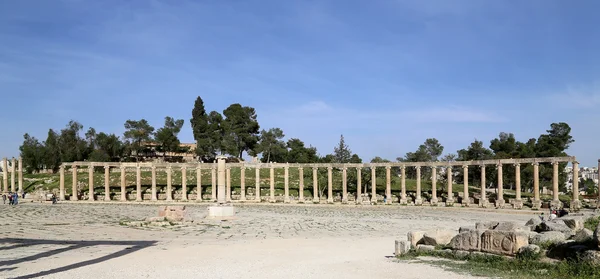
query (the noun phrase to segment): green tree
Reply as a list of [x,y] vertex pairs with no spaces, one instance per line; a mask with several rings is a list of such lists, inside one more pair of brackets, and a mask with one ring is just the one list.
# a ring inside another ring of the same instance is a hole
[[80,133],[83,128],[81,124],[75,121],[71,120],[67,125],[66,129],[62,129],[59,138],[59,148],[62,162],[68,162],[81,161],[87,158],[88,152],[89,152],[86,141],[80,136]]
[[319,158],[317,154],[317,148],[310,146],[306,147],[304,142],[296,138],[292,138],[287,141],[288,155],[288,163],[313,163],[318,162]]
[[224,132],[223,145],[225,152],[242,159],[243,152],[251,150],[255,147],[259,139],[259,123],[258,125],[255,109],[250,107],[244,107],[237,103],[231,105],[223,111],[224,119],[221,126]]
[[[461,149],[457,151],[457,161],[474,161],[487,160],[492,159],[494,155],[492,151],[484,146],[482,141],[478,141],[477,139],[469,145],[466,149]],[[476,166],[469,166],[468,172],[469,178],[469,183],[472,185],[480,185],[481,181],[481,169]],[[486,177],[492,177],[493,172],[494,172],[492,168],[486,168]],[[457,182],[460,183],[464,181],[464,177],[460,175],[456,177]]]
[[20,155],[22,158],[24,166],[27,172],[30,173],[43,169],[44,163],[43,157],[44,153],[44,149],[42,144],[35,138],[26,133],[24,136],[24,141],[20,148]]
[[124,144],[120,141],[119,137],[114,134],[108,134],[101,132],[96,136],[97,147],[95,154],[91,154],[90,157],[98,158],[104,161],[118,161],[123,154],[124,150]]
[[127,120],[124,125],[126,130],[124,133],[124,138],[128,140],[131,150],[135,152],[136,161],[139,161],[139,157],[145,148],[145,144],[151,142],[153,133],[155,129],[144,119],[137,121],[131,120]]
[[223,147],[223,143],[225,135],[225,131],[223,127],[223,116],[219,112],[215,111],[211,111],[208,117],[208,124],[207,135],[208,139],[206,150],[206,154],[203,160],[208,161],[213,161],[216,155],[219,154],[224,155],[225,151]]
[[259,137],[259,141],[253,150],[250,151],[251,155],[255,156],[258,154],[262,154],[261,159],[262,162],[288,162],[288,152],[287,148],[286,143],[282,140],[285,136],[283,132],[280,128],[272,128],[267,131],[266,130],[262,130]]
[[45,167],[54,171],[58,170],[61,164],[61,152],[59,144],[59,135],[51,129],[49,129],[46,141],[43,144],[43,160]]
[[349,147],[345,142],[344,136],[342,135],[341,134],[339,144],[334,148],[334,152],[333,154],[335,163],[349,163],[352,157],[352,153]]
[[596,197],[598,193],[598,188],[593,180],[588,178],[584,179],[585,178],[581,178],[579,183],[580,185],[580,189],[584,190],[587,196],[592,196]]
[[[574,140],[570,134],[571,130],[570,126],[567,123],[561,122],[559,123],[552,123],[546,134],[542,134],[538,139],[535,147],[536,157],[554,157],[565,156],[569,155],[565,151],[569,148],[570,144],[574,142]],[[550,186],[553,178],[553,167],[546,165],[540,165],[540,184]],[[564,170],[567,163],[560,163],[558,168],[559,176],[559,183],[561,191],[565,191],[565,183],[567,179],[567,175]]]
[[[415,152],[410,152],[406,153],[404,157],[398,157],[397,160],[403,162],[433,162],[438,161],[439,156],[443,153],[444,148],[438,140],[434,138],[429,138],[425,140],[424,144],[420,145]],[[406,173],[407,177],[416,177],[416,170],[413,168],[407,168]],[[422,177],[428,177],[430,172],[429,168],[422,168],[421,173]]]
[[184,123],[183,119],[176,120],[171,117],[167,116],[165,119],[165,123],[163,127],[158,129],[155,135],[155,140],[159,145],[159,150],[163,152],[163,158],[167,152],[178,152],[180,149],[180,140],[178,139],[178,135],[182,128]]
[[[192,129],[194,138],[196,142],[196,153],[201,161],[207,161],[214,158],[216,154],[213,141],[214,135],[213,136],[214,130],[210,129],[213,127],[209,121],[209,116],[206,112],[202,98],[198,96],[195,101],[190,122]],[[220,120],[217,126],[220,130]]]

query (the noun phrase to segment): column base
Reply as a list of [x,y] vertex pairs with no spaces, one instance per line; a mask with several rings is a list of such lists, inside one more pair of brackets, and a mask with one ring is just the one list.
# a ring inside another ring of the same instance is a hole
[[277,201],[273,198],[271,198],[270,200],[269,198],[269,203],[274,203]]
[[284,201],[284,203],[289,203],[292,201],[288,198],[285,198]]
[[437,206],[439,201],[437,197],[433,197],[430,201],[430,205],[433,206]]
[[453,206],[455,202],[456,201],[452,198],[448,198],[446,201],[446,206]]
[[521,209],[523,208],[523,204],[524,204],[522,200],[514,200],[512,205],[514,209]]
[[111,201],[111,199],[109,198],[105,198],[104,201]]
[[423,201],[421,197],[417,197],[415,200],[415,205],[422,205],[423,203]]
[[407,205],[408,203],[408,202],[406,198],[402,198],[401,200],[400,198],[400,204],[403,205]]
[[142,201],[141,197],[140,199],[136,199],[136,202],[142,202]]
[[240,201],[247,201],[246,197],[242,197],[241,196]]
[[361,198],[357,198],[355,202],[357,204],[362,204],[362,199]]
[[465,199],[463,197],[463,199],[461,203],[463,206],[467,206],[468,207],[471,203],[469,198]]
[[333,204],[334,202],[332,198],[331,198],[327,200],[328,205],[329,204]]
[[495,206],[498,208],[503,208],[505,204],[505,200],[503,199],[499,199],[501,200],[496,200],[495,202]]
[[559,200],[552,200],[550,204],[551,208],[556,209],[561,209],[563,207],[563,203]]
[[233,206],[229,204],[225,204],[221,205],[216,205],[208,207],[209,213],[207,216],[208,219],[227,219],[232,218],[235,214],[235,210]]
[[348,200],[346,199],[342,199],[341,203],[344,204],[348,204]]
[[570,203],[570,208],[575,210],[580,209],[582,208],[582,204],[580,200],[575,200]]
[[486,200],[480,200],[478,205],[480,206],[478,207],[487,208],[489,207],[489,202]]
[[300,198],[298,201],[298,203],[300,203],[304,204],[305,202],[304,198]]
[[541,200],[534,200],[532,203],[532,209],[541,209],[542,205],[542,204]]

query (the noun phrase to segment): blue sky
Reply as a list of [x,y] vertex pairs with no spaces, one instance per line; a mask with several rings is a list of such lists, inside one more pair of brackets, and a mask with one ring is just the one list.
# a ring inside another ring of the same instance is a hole
[[454,153],[478,138],[488,144],[500,132],[512,132],[522,142],[545,132],[552,122],[568,122],[575,140],[568,152],[578,158],[582,165],[594,166],[600,156],[600,16],[600,2],[591,0],[568,1],[548,0],[513,1],[447,0],[415,1],[157,1],[86,1],[82,0],[40,1],[0,1],[0,121],[4,125],[0,137],[0,156],[17,156],[24,132],[44,141],[49,127],[60,131],[71,118],[99,131],[123,134],[125,120],[145,118],[158,129],[167,115],[185,119],[186,123],[180,135],[183,142],[193,141],[189,120],[196,95],[203,98],[208,110],[221,111],[233,102],[256,108],[261,128],[280,127],[288,137],[296,137],[318,148],[321,154],[331,153],[342,133],[353,151],[367,161],[376,156],[393,159],[415,149],[428,137],[438,138],[445,147],[444,153]]

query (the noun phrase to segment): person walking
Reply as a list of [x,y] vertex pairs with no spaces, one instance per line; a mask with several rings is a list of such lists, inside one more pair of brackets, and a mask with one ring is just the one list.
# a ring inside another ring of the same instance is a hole
[[14,195],[13,201],[13,205],[18,205],[18,201],[19,197],[18,193],[15,192]]
[[9,191],[8,197],[9,201],[9,205],[13,205],[13,194],[10,192]]
[[6,202],[6,198],[7,200],[6,194],[2,194],[3,204],[7,203]]

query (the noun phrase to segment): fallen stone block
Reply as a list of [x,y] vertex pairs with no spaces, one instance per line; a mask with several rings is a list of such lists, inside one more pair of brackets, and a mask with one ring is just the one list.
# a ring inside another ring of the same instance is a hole
[[452,249],[458,250],[471,251],[481,251],[481,236],[484,231],[482,230],[471,230],[473,231],[468,231],[460,233],[451,239],[450,246],[451,244]]
[[433,251],[435,250],[435,246],[429,245],[419,244],[416,246],[416,250],[419,251]]
[[475,227],[478,230],[489,230],[493,229],[500,224],[498,223],[500,222],[493,221],[490,221],[486,222],[476,222]]
[[600,224],[599,224],[594,231],[593,236],[593,241],[595,241],[595,242],[599,247],[600,249]]
[[580,259],[583,261],[596,266],[600,265],[600,251],[592,250],[588,250],[581,253],[580,254]]
[[545,231],[547,232],[542,232],[536,235],[533,239],[532,244],[540,245],[548,243],[558,243],[563,242],[567,239],[563,233],[556,231]]
[[592,239],[594,235],[594,232],[588,229],[584,228],[584,229],[577,231],[575,235],[571,238],[574,240],[578,242],[584,242]]
[[412,249],[416,249],[416,247],[418,244],[422,244],[422,240],[424,235],[424,232],[422,231],[409,231],[407,234],[407,239],[411,246],[409,247]]
[[463,259],[469,257],[470,253],[471,252],[459,250],[455,250],[454,253],[455,257],[459,259]]
[[541,248],[537,245],[533,244],[530,244],[522,247],[518,250],[518,254],[529,253],[527,252],[537,254],[541,252]]
[[538,227],[538,232],[549,231],[555,231],[562,232],[568,238],[574,235],[575,231],[568,226],[561,220],[555,220],[553,221],[546,221],[541,223]]
[[439,229],[434,229],[436,230],[427,231],[423,236],[423,244],[436,246],[439,245],[445,245],[449,244],[452,239],[456,234],[456,232],[451,230]]
[[528,245],[528,236],[525,232],[519,231],[507,231],[487,230],[482,234],[481,241],[481,251],[495,254],[508,255],[514,255],[522,247]]
[[499,224],[492,229],[497,230],[506,231],[519,230],[523,230],[523,226],[514,222],[499,222]]
[[533,243],[533,239],[538,235],[538,233],[534,231],[526,231],[525,233],[528,235],[529,243]]
[[408,241],[400,240],[396,240],[395,243],[395,255],[398,256],[404,255],[410,251],[410,244]]
[[459,228],[459,233],[460,233],[476,230],[475,226],[464,226]]
[[525,225],[531,228],[531,230],[535,230],[542,222],[543,221],[539,218],[537,217],[535,218],[531,218]]
[[580,231],[578,230],[584,229],[584,219],[580,217],[570,217],[572,218],[567,218],[561,219],[564,223],[566,225],[571,229],[575,231]]
[[167,218],[167,220],[172,221],[183,221],[185,217],[185,206],[161,206],[160,208],[159,206],[158,216]]

